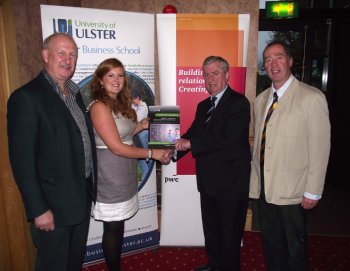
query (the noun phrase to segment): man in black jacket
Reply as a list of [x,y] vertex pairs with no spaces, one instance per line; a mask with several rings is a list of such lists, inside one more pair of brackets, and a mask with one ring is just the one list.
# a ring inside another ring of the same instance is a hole
[[250,165],[249,125],[250,119],[250,105],[246,97],[232,90],[227,84],[229,77],[229,63],[221,57],[215,56],[209,56],[204,61],[202,69],[206,88],[211,96],[198,104],[195,119],[186,133],[174,144],[177,151],[177,159],[181,158],[186,152],[191,151],[196,163],[197,186],[200,193],[202,219],[205,241],[205,246],[209,261],[205,266],[197,267],[197,271],[212,270],[218,270],[223,271],[240,270],[240,246],[245,224],[248,200]]
[[61,33],[56,33],[45,39],[43,46],[42,53],[44,68],[37,77],[12,93],[8,102],[8,131],[9,153],[12,170],[23,199],[28,219],[31,223],[31,230],[33,242],[37,248],[36,271],[67,271],[80,271],[83,262],[90,218],[89,214],[92,200],[94,198],[96,182],[96,159],[92,126],[86,112],[78,86],[70,79],[74,73],[78,54],[78,48],[72,37]]

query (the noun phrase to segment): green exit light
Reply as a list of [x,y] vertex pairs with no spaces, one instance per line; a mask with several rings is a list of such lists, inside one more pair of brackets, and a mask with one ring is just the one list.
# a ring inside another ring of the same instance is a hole
[[294,18],[298,17],[299,13],[299,11],[298,2],[290,1],[266,1],[266,7],[265,5],[266,11],[266,17],[269,18],[274,18],[278,19],[285,18]]

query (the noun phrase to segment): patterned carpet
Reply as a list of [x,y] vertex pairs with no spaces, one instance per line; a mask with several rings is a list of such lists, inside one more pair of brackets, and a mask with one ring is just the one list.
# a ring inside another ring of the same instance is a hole
[[[169,247],[158,247],[158,248],[122,257],[122,264],[123,271],[169,271],[173,270],[180,271],[189,271],[198,266],[207,263],[207,258],[203,247],[199,247],[195,248],[191,247],[183,247],[179,248]],[[344,237],[339,237],[309,236],[308,242],[309,246],[310,271],[350,271],[350,238]],[[261,236],[260,233],[247,231],[244,235],[243,242],[243,247],[241,252],[242,266],[242,271],[267,271],[263,253]],[[109,271],[104,262],[94,264],[84,267],[81,271]]]

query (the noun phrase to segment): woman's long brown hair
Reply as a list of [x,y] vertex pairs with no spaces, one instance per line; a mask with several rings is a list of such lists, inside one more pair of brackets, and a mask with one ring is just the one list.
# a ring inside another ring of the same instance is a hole
[[[102,102],[107,106],[116,114],[120,113],[126,118],[130,119],[134,122],[136,122],[137,118],[135,110],[131,106],[132,100],[130,92],[128,88],[128,80],[126,74],[125,68],[121,61],[115,58],[109,58],[100,63],[95,72],[92,80],[90,86],[91,91],[93,100],[98,100]],[[124,77],[124,85],[121,91],[117,95],[116,99],[111,98],[108,94],[105,88],[100,84],[104,77],[111,69],[120,67],[123,69]]]

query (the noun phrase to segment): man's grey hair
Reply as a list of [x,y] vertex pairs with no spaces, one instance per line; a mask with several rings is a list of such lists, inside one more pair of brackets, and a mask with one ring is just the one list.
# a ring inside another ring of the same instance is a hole
[[45,39],[43,43],[43,49],[49,49],[51,41],[55,38],[58,37],[65,37],[69,39],[74,43],[77,48],[78,48],[78,47],[75,41],[71,35],[64,33],[57,33],[59,32],[55,33],[51,35],[46,38]]
[[202,69],[206,66],[214,62],[219,62],[222,69],[225,73],[229,71],[229,63],[223,58],[219,56],[208,56],[204,61],[202,67]]

